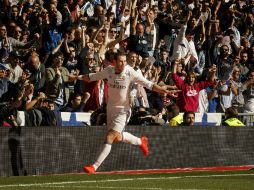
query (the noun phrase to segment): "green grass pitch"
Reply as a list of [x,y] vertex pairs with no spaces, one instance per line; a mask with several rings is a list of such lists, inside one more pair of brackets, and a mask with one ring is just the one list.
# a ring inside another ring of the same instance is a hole
[[105,189],[120,190],[254,190],[254,173],[253,169],[248,171],[231,171],[209,172],[190,172],[168,173],[144,174],[96,174],[90,175],[86,174],[56,175],[40,176],[6,177],[0,177],[0,190],[73,190],[82,190],[86,189],[99,190]]

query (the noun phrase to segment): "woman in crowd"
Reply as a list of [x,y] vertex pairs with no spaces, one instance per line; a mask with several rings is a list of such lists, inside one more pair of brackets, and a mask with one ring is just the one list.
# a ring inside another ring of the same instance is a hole
[[179,107],[181,112],[191,111],[196,112],[198,107],[198,104],[199,92],[209,86],[214,85],[215,75],[216,71],[216,67],[214,64],[210,69],[210,73],[209,80],[207,81],[202,81],[198,82],[196,76],[194,72],[188,72],[187,76],[186,76],[185,80],[181,79],[176,73],[177,68],[176,70],[178,62],[180,61],[176,60],[175,61],[173,68],[173,73],[172,77],[176,85],[179,90],[183,90],[179,93],[177,100],[177,104]]

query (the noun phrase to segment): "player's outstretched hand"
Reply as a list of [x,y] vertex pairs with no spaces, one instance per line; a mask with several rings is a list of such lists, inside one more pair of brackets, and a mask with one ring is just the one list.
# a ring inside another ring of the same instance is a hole
[[167,92],[166,91],[167,95],[168,95],[174,98],[178,97],[178,93],[182,91],[183,90],[177,90],[179,89],[175,90],[166,90]]
[[79,75],[78,77],[77,75],[77,80],[82,80],[86,82],[87,82],[91,81],[89,80],[89,76],[87,75]]

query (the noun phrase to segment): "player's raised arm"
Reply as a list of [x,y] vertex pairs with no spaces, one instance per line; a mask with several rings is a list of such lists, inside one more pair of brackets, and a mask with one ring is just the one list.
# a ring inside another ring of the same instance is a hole
[[76,78],[79,80],[82,80],[86,82],[89,82],[90,80],[89,75],[87,74],[85,75],[80,75]]
[[167,87],[165,86],[160,86],[156,84],[154,84],[152,90],[159,93],[165,93],[171,96],[176,96],[174,95],[182,90],[167,90]]

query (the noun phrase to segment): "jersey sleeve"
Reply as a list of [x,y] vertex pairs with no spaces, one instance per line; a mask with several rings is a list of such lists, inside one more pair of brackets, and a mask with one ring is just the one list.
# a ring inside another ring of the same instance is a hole
[[148,80],[144,77],[143,76],[142,74],[137,72],[138,71],[132,70],[131,71],[132,75],[134,78],[133,82],[136,83],[140,84],[141,85],[150,90],[152,90],[154,83]]
[[113,70],[113,67],[110,66],[101,71],[96,73],[90,73],[89,76],[90,81],[95,81],[100,80],[107,79],[107,76],[108,78],[110,72],[113,72],[114,68]]

